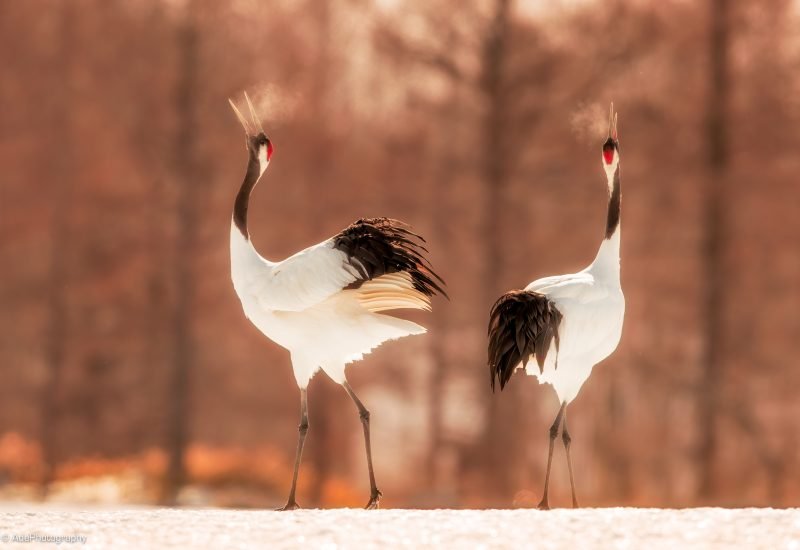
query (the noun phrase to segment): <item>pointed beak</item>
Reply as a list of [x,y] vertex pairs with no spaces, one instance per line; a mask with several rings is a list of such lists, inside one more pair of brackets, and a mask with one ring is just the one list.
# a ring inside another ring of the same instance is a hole
[[258,116],[257,115],[253,105],[246,91],[244,94],[251,116],[253,126],[253,129],[258,129],[262,133],[264,133],[263,127]]
[[232,99],[229,98],[228,100],[236,116],[243,128],[245,132],[248,137],[253,135],[253,131],[249,126],[248,122],[236,106]]
[[617,141],[618,138],[617,133],[617,113],[614,112],[613,101],[610,106],[609,116],[608,133],[608,138]]
[[250,117],[250,121],[245,117],[230,98],[228,100],[237,118],[244,129],[246,134],[248,137],[257,135],[259,132],[264,133],[264,131],[259,118],[256,113],[255,109],[246,91],[244,94],[249,111]]

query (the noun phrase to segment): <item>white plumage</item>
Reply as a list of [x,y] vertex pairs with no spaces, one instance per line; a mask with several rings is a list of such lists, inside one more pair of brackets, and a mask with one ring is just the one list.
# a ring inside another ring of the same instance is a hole
[[557,352],[548,353],[542,373],[534,363],[527,363],[526,372],[537,377],[541,383],[551,383],[561,403],[573,401],[583,384],[589,376],[594,365],[607,357],[617,348],[621,335],[625,303],[619,280],[619,228],[612,238],[603,242],[597,258],[590,266],[578,273],[542,278],[531,283],[524,289],[542,294],[551,300],[563,316],[559,329],[560,344]]
[[[430,298],[415,290],[411,278],[397,274],[387,274],[351,290],[346,287],[360,279],[344,253],[333,248],[331,239],[306,249],[281,262],[270,262],[260,256],[232,223],[231,232],[232,280],[246,315],[262,333],[291,353],[293,370],[299,387],[304,388],[317,370],[321,369],[339,384],[345,381],[344,370],[347,363],[354,361],[386,341],[426,332],[425,328],[415,323],[376,312],[381,310],[407,308],[430,309]],[[379,301],[381,307],[377,310],[370,301]],[[370,294],[371,289],[383,290]]]
[[527,285],[524,290],[512,291],[502,296],[493,306],[490,317],[488,354],[492,387],[499,381],[502,390],[516,369],[522,368],[541,382],[551,384],[558,395],[561,406],[550,431],[550,443],[544,493],[540,507],[548,509],[548,488],[554,441],[563,420],[562,436],[566,450],[572,489],[573,505],[577,507],[569,449],[571,440],[566,425],[566,407],[576,396],[596,364],[610,355],[616,348],[620,340],[624,316],[625,302],[620,283],[620,217],[621,197],[616,117],[612,105],[610,114],[608,139],[603,146],[603,163],[608,182],[609,198],[605,237],[593,262],[585,269],[577,273],[541,278]]
[[298,508],[295,496],[298,472],[306,433],[308,429],[306,387],[319,368],[343,387],[354,401],[363,423],[371,494],[367,508],[377,507],[381,494],[376,485],[372,464],[369,434],[369,413],[346,382],[345,365],[360,358],[385,341],[426,332],[419,324],[382,313],[394,309],[430,309],[430,297],[437,292],[443,292],[437,281],[441,282],[424,258],[421,239],[400,222],[385,218],[361,219],[333,237],[299,252],[281,262],[272,262],[262,257],[252,245],[247,228],[247,218],[250,194],[268,166],[273,152],[272,144],[263,131],[250,101],[246,95],[251,117],[250,122],[230,103],[245,130],[249,158],[245,177],[235,201],[230,231],[231,267],[232,281],[246,315],[263,334],[289,351],[295,377],[301,392],[301,419],[292,488],[284,511]]

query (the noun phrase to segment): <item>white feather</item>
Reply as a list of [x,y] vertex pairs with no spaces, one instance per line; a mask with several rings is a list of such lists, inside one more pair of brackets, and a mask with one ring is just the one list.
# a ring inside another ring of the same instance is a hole
[[327,240],[297,253],[281,262],[269,265],[267,273],[254,282],[253,292],[257,295],[260,304],[264,309],[287,311],[302,311],[322,302],[357,280],[357,271],[348,264],[346,255],[341,251],[334,248],[332,240]]
[[336,382],[344,382],[344,367],[386,341],[425,332],[424,328],[412,322],[375,312],[404,301],[409,308],[418,305],[412,298],[396,294],[407,286],[402,276],[384,276],[368,282],[359,289],[345,290],[347,286],[358,279],[356,271],[347,261],[346,255],[333,247],[332,239],[310,247],[277,264],[261,257],[232,223],[231,230],[231,255],[233,283],[246,315],[262,333],[291,352],[294,373],[300,387],[305,387],[315,372],[321,368]]
[[548,383],[553,386],[561,402],[571,402],[589,376],[594,365],[606,358],[615,350],[620,340],[625,307],[625,302],[619,280],[619,255],[620,227],[613,236],[603,242],[595,260],[589,267],[578,273],[543,278],[530,283],[526,288],[546,295],[553,300],[563,317],[559,332],[560,342],[558,353],[552,345],[541,373],[535,361],[529,362],[525,372],[537,377],[540,383]]

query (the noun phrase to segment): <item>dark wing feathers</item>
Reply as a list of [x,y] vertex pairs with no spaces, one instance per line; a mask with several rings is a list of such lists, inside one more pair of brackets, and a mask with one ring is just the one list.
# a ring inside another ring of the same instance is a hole
[[492,390],[497,380],[502,390],[520,363],[526,366],[531,356],[535,356],[541,373],[552,341],[555,341],[556,353],[559,347],[559,327],[563,316],[553,302],[546,296],[537,292],[516,290],[504,294],[493,306],[490,312],[488,358]]
[[425,241],[422,237],[412,232],[407,225],[402,222],[388,218],[365,218],[356,221],[333,238],[335,248],[345,253],[353,268],[357,271],[359,279],[350,285],[349,289],[359,288],[364,282],[391,273],[404,272],[410,274],[415,289],[428,296],[432,296],[437,292],[447,297],[442,287],[445,283],[433,270],[424,255],[428,250],[420,243]]

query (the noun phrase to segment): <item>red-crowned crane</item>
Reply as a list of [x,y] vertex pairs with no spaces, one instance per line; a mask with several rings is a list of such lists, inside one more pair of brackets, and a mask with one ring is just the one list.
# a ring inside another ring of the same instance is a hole
[[273,262],[262,257],[251,243],[247,227],[249,197],[273,156],[273,144],[265,134],[251,103],[245,93],[250,112],[250,121],[230,102],[245,131],[248,160],[246,172],[234,204],[230,233],[231,271],[233,284],[245,314],[264,335],[290,352],[293,371],[300,390],[300,414],[299,435],[292,484],[286,505],[281,510],[297,509],[296,486],[305,437],[308,430],[307,387],[311,378],[320,369],[342,386],[357,407],[363,427],[371,495],[366,508],[378,508],[381,493],[377,487],[372,464],[370,440],[370,414],[346,380],[345,365],[359,359],[385,341],[425,333],[425,328],[413,322],[388,315],[383,312],[398,309],[431,309],[430,298],[437,292],[444,294],[440,284],[445,284],[433,271],[424,256],[427,251],[420,243],[422,239],[401,222],[386,218],[360,219],[329,239],[303,250],[280,262]]
[[560,408],[549,432],[549,450],[543,496],[538,508],[549,509],[548,494],[549,479],[555,440],[563,422],[562,438],[565,449],[571,483],[573,507],[578,507],[570,455],[571,438],[567,430],[566,407],[575,397],[597,363],[609,356],[616,348],[620,340],[624,316],[625,302],[620,282],[620,175],[617,118],[612,104],[609,117],[608,137],[602,147],[602,158],[608,184],[609,200],[604,238],[593,262],[579,273],[546,277],[532,282],[525,289],[508,292],[495,303],[490,311],[488,357],[492,390],[499,381],[501,391],[518,367],[538,378],[539,382],[552,384],[560,403]]

